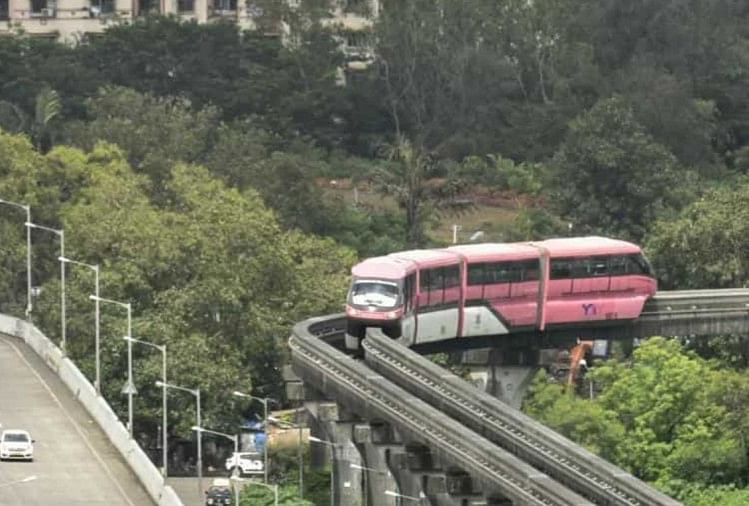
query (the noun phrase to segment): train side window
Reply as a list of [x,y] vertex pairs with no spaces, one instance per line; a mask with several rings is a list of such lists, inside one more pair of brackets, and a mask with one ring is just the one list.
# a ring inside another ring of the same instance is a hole
[[639,274],[654,277],[654,274],[651,267],[643,255],[639,254],[627,255],[628,265],[628,274]]
[[440,268],[436,268],[434,269],[430,269],[429,274],[429,305],[437,305],[442,304],[444,292],[444,269]]
[[550,279],[568,279],[572,277],[572,261],[568,259],[555,259],[551,261],[551,268]]
[[609,275],[608,261],[608,257],[594,257],[590,259],[590,275],[594,277],[601,277]]
[[539,263],[535,259],[530,261],[526,261],[522,263],[523,270],[522,275],[522,281],[537,281],[539,278]]
[[609,267],[610,275],[614,276],[627,274],[627,266],[628,262],[627,257],[623,256],[614,256],[609,258]]
[[420,292],[428,292],[430,289],[430,270],[420,270]]
[[608,267],[608,261],[607,257],[587,257],[573,260],[571,270],[573,278],[587,278],[608,276],[609,272]]
[[444,277],[442,267],[420,271],[420,290],[422,294],[422,301],[426,300],[427,305],[441,304],[443,296]]
[[516,281],[520,279],[520,272],[517,267],[517,263],[501,262],[499,263],[490,263],[486,264],[485,277],[485,284],[494,284],[507,283],[512,281]]
[[645,258],[640,254],[631,254],[633,255],[619,256],[614,256],[609,259],[609,266],[611,276],[622,275],[642,275],[654,277],[654,275],[651,267]]
[[482,263],[476,264],[468,264],[468,274],[467,285],[472,286],[481,285],[485,283],[485,272],[484,274],[486,264]]
[[460,268],[457,266],[450,267],[443,268],[444,282],[444,288],[446,289],[458,287],[460,286]]

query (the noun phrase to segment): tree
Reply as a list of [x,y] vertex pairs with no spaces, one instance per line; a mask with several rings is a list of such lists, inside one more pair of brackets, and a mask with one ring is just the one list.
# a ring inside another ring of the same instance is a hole
[[658,487],[680,498],[688,497],[698,489],[731,484],[741,485],[749,463],[744,445],[749,427],[745,413],[749,397],[749,382],[744,374],[721,368],[684,350],[678,342],[659,338],[651,338],[636,349],[631,361],[610,361],[593,369],[588,375],[601,393],[593,401],[575,398],[561,386],[548,383],[543,377],[535,381],[531,398],[527,401],[525,409],[545,423],[591,448],[645,480],[655,482]]
[[553,198],[560,213],[572,221],[576,230],[583,232],[595,231],[639,241],[653,222],[665,213],[682,206],[689,193],[684,191],[684,179],[689,179],[689,172],[683,171],[679,174],[674,156],[651,138],[636,121],[631,110],[621,98],[613,97],[602,101],[572,122],[568,136],[555,155],[554,164],[557,169],[557,190]]
[[[155,203],[149,196],[150,180],[130,167],[122,151],[110,145],[98,144],[89,153],[60,145],[44,156],[36,154],[27,139],[0,134],[0,187],[7,198],[33,204],[43,199],[52,202],[37,208],[43,223],[66,228],[66,253],[75,259],[102,265],[102,292],[110,299],[133,302],[133,332],[137,337],[168,346],[170,377],[175,383],[203,390],[205,418],[213,427],[233,428],[247,407],[229,400],[232,389],[249,390],[283,399],[280,365],[285,353],[283,341],[291,324],[306,317],[336,310],[345,294],[349,266],[356,260],[352,252],[330,241],[283,231],[255,191],[230,189],[203,168],[184,164],[174,165],[163,189],[169,198]],[[68,296],[68,338],[70,355],[91,378],[93,371],[93,316],[88,296],[93,288],[90,273],[71,268],[66,285]],[[102,365],[104,394],[120,415],[126,410],[119,392],[126,367],[123,334],[126,330],[124,311],[107,306],[102,309]],[[43,286],[37,304],[37,322],[52,338],[58,337],[59,317],[57,243],[47,240],[35,249],[35,282]],[[140,392],[137,402],[136,431],[154,436],[160,415],[160,393],[152,384],[161,375],[159,355],[137,346],[134,352],[136,385]],[[9,268],[0,279],[0,288],[19,300],[26,294],[15,274],[23,272],[24,235],[18,231],[8,234],[0,255]],[[194,399],[179,397],[170,416],[175,433],[188,434]],[[11,230],[11,222],[3,220],[0,226]],[[46,216],[50,212],[60,213],[55,219]]]
[[744,253],[749,247],[749,180],[742,178],[733,185],[725,185],[709,191],[698,200],[686,208],[676,218],[659,220],[654,226],[647,243],[647,248],[653,260],[660,278],[666,288],[721,288],[749,286],[749,261]]
[[462,182],[455,178],[440,180],[433,179],[437,174],[437,167],[433,159],[403,138],[399,138],[396,144],[390,147],[387,153],[388,167],[377,169],[373,176],[376,190],[381,194],[392,197],[405,213],[406,231],[406,243],[410,246],[419,246],[424,244],[426,240],[425,232],[427,223],[439,212],[456,205],[454,198],[462,186]]
[[43,87],[35,98],[33,115],[27,115],[22,108],[10,102],[0,102],[0,125],[12,132],[17,132],[27,131],[33,139],[38,150],[45,152],[49,150],[52,144],[51,131],[52,122],[59,116],[62,107],[60,99],[56,91],[48,87]]
[[148,94],[142,94],[126,88],[116,87],[107,87],[99,90],[96,96],[86,102],[90,119],[86,122],[78,122],[69,126],[69,140],[75,145],[89,150],[100,140],[116,144],[126,152],[130,165],[138,171],[148,175],[154,183],[154,190],[158,192],[163,181],[167,178],[172,165],[180,161],[190,163],[201,161],[210,147],[219,124],[219,111],[210,106],[196,111],[188,100],[170,97],[161,98]]

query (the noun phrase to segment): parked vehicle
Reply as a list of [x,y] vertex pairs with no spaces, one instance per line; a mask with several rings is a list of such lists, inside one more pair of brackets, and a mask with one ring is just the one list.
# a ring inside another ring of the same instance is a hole
[[8,460],[13,459],[33,461],[34,455],[34,448],[33,443],[35,442],[27,431],[23,430],[13,430],[9,429],[3,431],[0,435],[0,460]]
[[263,458],[258,452],[240,452],[227,459],[225,465],[226,469],[234,474],[240,475],[257,474],[263,474],[264,470],[264,463]]

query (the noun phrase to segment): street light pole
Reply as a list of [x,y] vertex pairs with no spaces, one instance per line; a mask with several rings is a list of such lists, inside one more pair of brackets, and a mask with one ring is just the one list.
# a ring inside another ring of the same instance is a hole
[[145,345],[156,349],[160,351],[162,355],[162,436],[162,446],[163,474],[165,479],[168,475],[168,430],[167,425],[168,421],[167,412],[167,345],[159,345],[142,340],[133,338],[130,336],[124,336],[125,340]]
[[[26,226],[27,253],[26,257],[27,269],[27,306],[25,311],[27,320],[30,320],[33,305],[32,304],[32,291],[31,284],[32,286],[31,261],[31,228]],[[26,214],[26,223],[31,223],[31,215],[30,206],[27,205],[0,199],[0,204],[4,204],[25,210]]]
[[265,432],[264,453],[264,482],[268,484],[268,445],[269,441],[268,432],[268,401],[272,400],[274,399],[256,397],[252,395],[237,391],[233,391],[233,395],[240,397],[247,398],[261,402],[263,404],[264,412],[264,428]]
[[[239,459],[238,455],[239,451],[239,437],[236,435],[232,435],[208,429],[203,428],[199,426],[193,426],[192,430],[200,433],[205,432],[225,437],[233,441],[234,445],[234,451],[235,459]],[[239,506],[239,494],[235,492],[235,505]]]
[[[65,285],[65,264],[64,261],[61,265],[61,337],[62,341],[61,346],[64,357],[67,353],[66,326],[66,308]],[[65,257],[64,246],[64,229],[56,229],[32,223],[31,221],[28,221],[24,224],[29,228],[34,228],[57,234],[60,240],[60,257]]]
[[[198,472],[199,488],[201,494],[203,489],[202,482],[202,435],[199,431],[197,441],[198,460],[197,461]],[[197,425],[202,427],[201,408],[201,404],[200,389],[196,389],[197,415]]]
[[[132,370],[132,341],[128,340],[128,377],[127,381],[128,409],[128,430],[130,438],[133,439],[133,396],[135,392]],[[131,338],[132,332],[132,304],[108,299],[101,297],[98,295],[90,295],[89,298],[98,302],[104,302],[122,307],[127,310],[127,336]]]
[[[156,381],[156,386],[176,389],[190,393],[196,397],[197,406],[196,415],[197,427],[201,427],[201,400],[200,389],[191,389],[160,381]],[[203,489],[202,482],[202,436],[201,431],[198,431],[197,444],[197,466],[198,478],[199,496],[202,496]]]
[[100,298],[99,300],[100,285],[99,280],[100,268],[98,264],[90,264],[70,259],[60,255],[58,259],[62,264],[69,263],[91,269],[95,275],[95,350],[95,387],[98,395],[100,395],[101,376],[100,373]]
[[[67,349],[68,341],[65,332],[65,262],[60,264],[60,325],[62,328],[62,352],[63,356],[67,355]],[[25,225],[29,228],[37,228],[57,235],[60,239],[60,256],[65,257],[65,230],[47,227],[27,221]]]

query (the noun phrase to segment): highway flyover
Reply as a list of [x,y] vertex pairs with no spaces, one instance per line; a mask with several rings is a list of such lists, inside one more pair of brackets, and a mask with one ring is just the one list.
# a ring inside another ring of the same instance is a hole
[[[36,441],[34,462],[6,461],[0,462],[0,505],[48,505],[77,506],[92,505],[131,506],[152,505],[153,503],[132,472],[92,419],[67,388],[36,354],[21,340],[0,334],[0,424],[5,428],[18,428],[28,430]],[[22,481],[35,476],[34,480]]]

